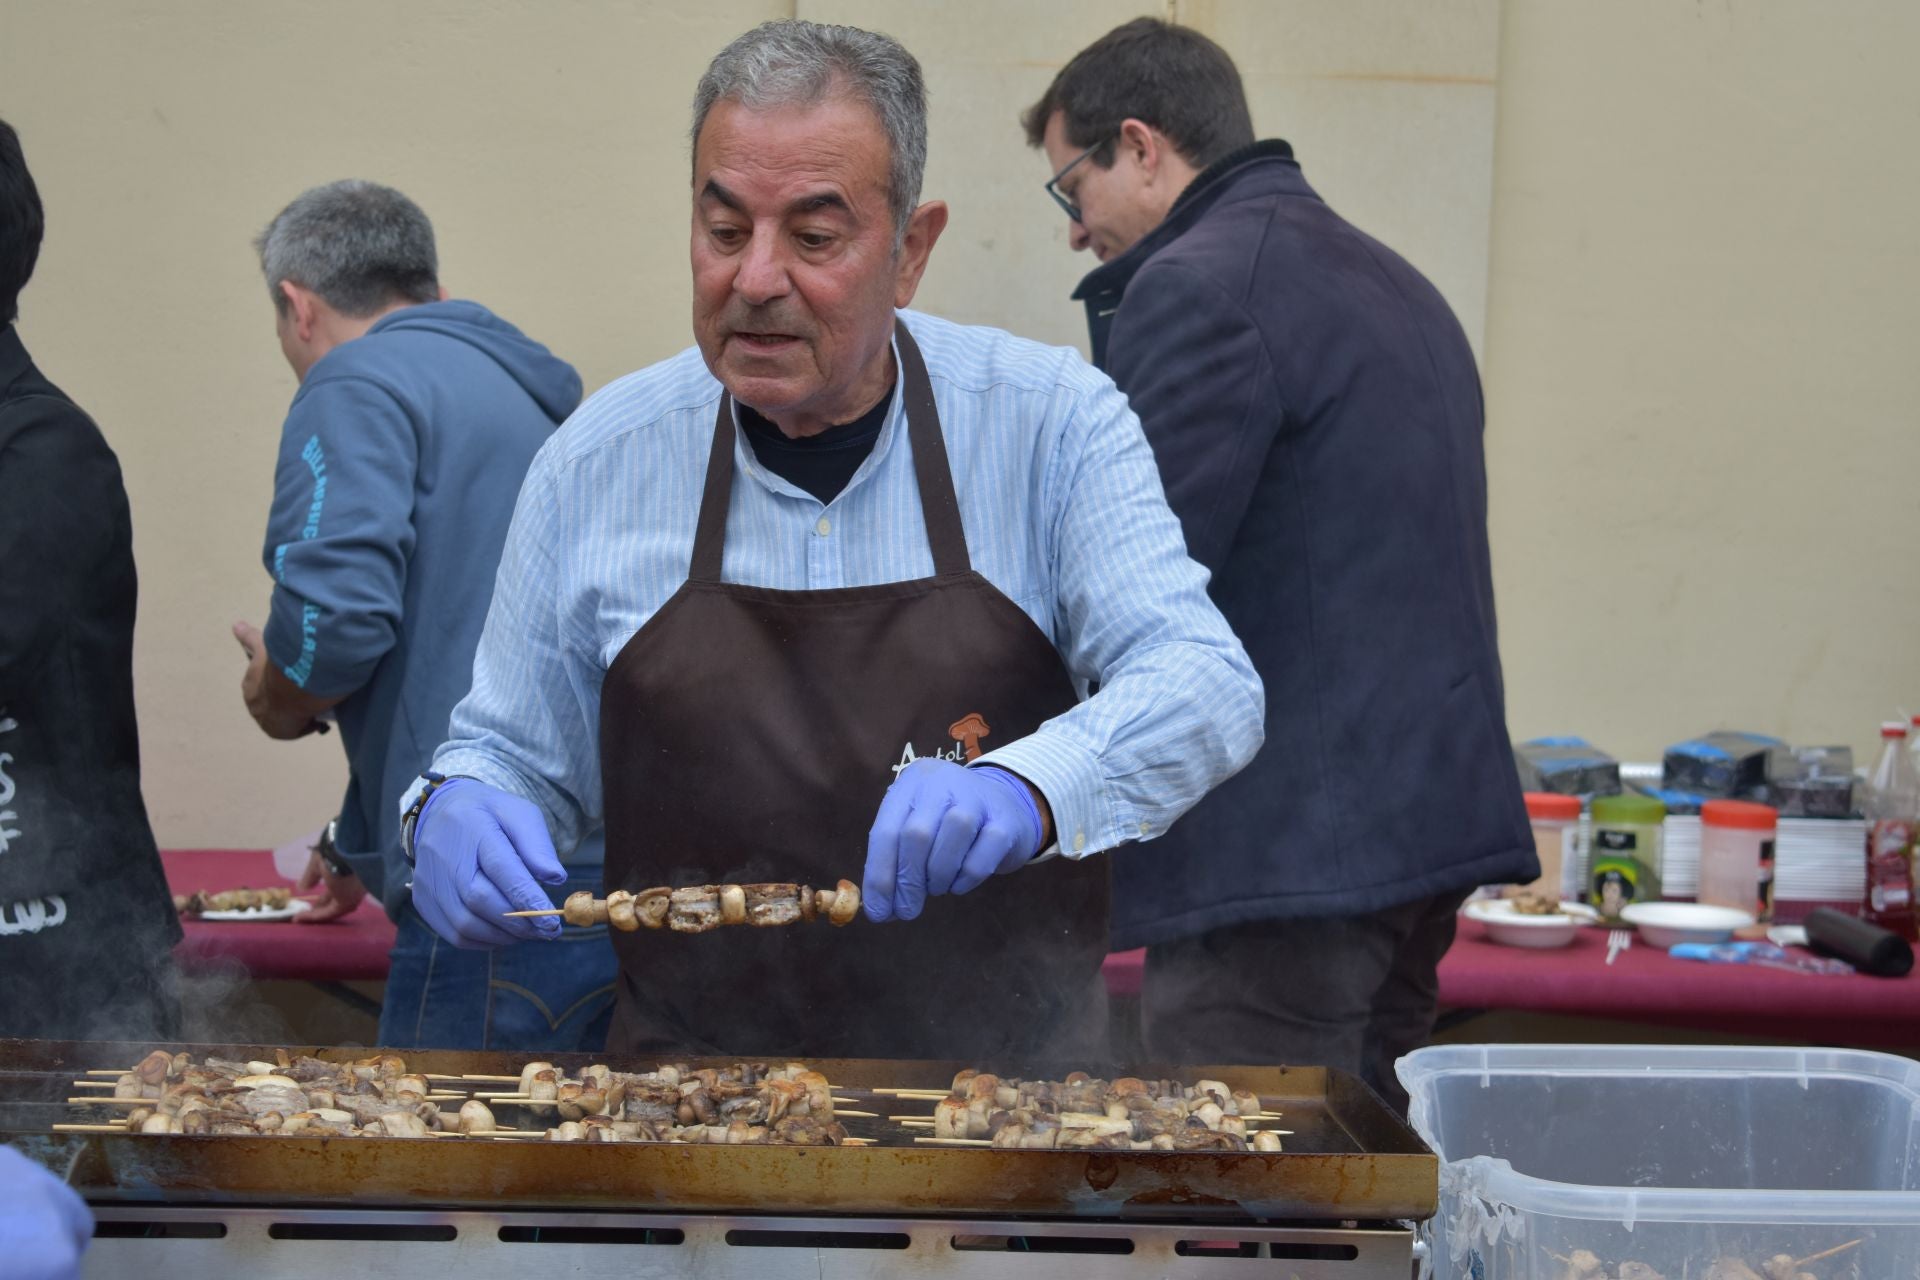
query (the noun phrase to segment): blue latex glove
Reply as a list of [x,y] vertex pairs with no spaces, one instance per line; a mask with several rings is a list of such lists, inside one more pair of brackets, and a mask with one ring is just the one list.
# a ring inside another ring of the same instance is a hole
[[80,1258],[90,1242],[94,1226],[93,1215],[79,1196],[57,1177],[9,1146],[0,1145],[0,1273],[14,1280],[72,1280],[79,1275]]
[[415,865],[411,899],[425,922],[441,937],[464,949],[487,949],[508,946],[526,940],[558,938],[562,927],[559,917],[505,919],[508,911],[549,909],[553,904],[540,885],[559,886],[567,879],[539,810],[529,801],[471,779],[452,779],[435,789],[416,822],[414,835]]
[[870,832],[863,886],[863,906],[870,921],[911,920],[921,914],[926,896],[969,892],[994,874],[1012,871],[1030,861],[1039,849],[1044,830],[1038,807],[1026,783],[1015,775],[991,766],[966,768],[950,761],[922,758],[902,769],[883,799]]

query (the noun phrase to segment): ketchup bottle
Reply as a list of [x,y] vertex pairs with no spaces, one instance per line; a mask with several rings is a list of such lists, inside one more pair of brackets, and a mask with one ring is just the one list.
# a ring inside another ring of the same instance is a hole
[[1916,913],[1912,856],[1916,830],[1920,822],[1920,776],[1906,750],[1907,726],[1902,722],[1892,721],[1881,724],[1882,750],[1868,784],[1865,812],[1867,820],[1867,892],[1861,918],[1911,941],[1920,936],[1920,917]]

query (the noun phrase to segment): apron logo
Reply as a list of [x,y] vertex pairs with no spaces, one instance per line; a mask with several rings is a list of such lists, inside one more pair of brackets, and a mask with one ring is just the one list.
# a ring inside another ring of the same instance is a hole
[[[957,763],[974,761],[981,755],[980,740],[990,735],[991,727],[978,712],[971,712],[949,726],[947,731],[955,742],[951,749],[936,749],[928,758],[948,760]],[[898,762],[890,770],[896,775],[919,757],[910,741],[904,747]]]
[[[10,753],[0,752],[0,854],[5,854],[13,841],[21,838],[21,831],[15,824],[19,821],[17,812],[10,807],[16,793],[16,785],[7,772],[6,766],[14,762],[14,756]],[[10,733],[18,728],[18,721],[5,714],[4,709],[0,709],[0,734]]]
[[[0,906],[0,937],[38,933],[45,929],[57,928],[66,921],[67,907],[62,896],[52,895],[45,898],[15,902],[10,907]],[[14,916],[9,922],[8,915]]]

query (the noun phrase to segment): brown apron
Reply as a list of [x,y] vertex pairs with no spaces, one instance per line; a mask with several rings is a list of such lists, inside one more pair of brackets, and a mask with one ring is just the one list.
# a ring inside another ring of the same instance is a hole
[[[736,432],[729,396],[720,402],[687,583],[625,644],[605,677],[600,722],[608,889],[787,881],[830,887],[841,877],[861,883],[869,827],[906,754],[965,759],[1026,735],[1076,703],[1073,685],[1050,641],[1016,605],[972,569],[925,363],[904,325],[897,326],[908,433],[936,573],[930,578],[865,587],[793,592],[721,581]],[[723,927],[697,936],[662,930],[612,934],[622,965],[609,1047],[616,1052],[939,1058],[1093,1054],[1104,1044],[1105,1002],[1099,971],[1106,947],[1109,893],[1106,859],[1058,860],[990,879],[968,895],[932,897],[914,922]]]

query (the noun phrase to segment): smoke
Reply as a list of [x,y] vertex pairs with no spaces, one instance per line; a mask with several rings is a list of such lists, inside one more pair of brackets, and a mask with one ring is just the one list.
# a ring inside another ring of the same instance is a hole
[[246,967],[235,960],[221,958],[197,961],[194,971],[177,973],[180,1039],[192,1043],[222,1043],[268,1045],[290,1045],[296,1040],[292,1029],[281,1010],[261,999]]

